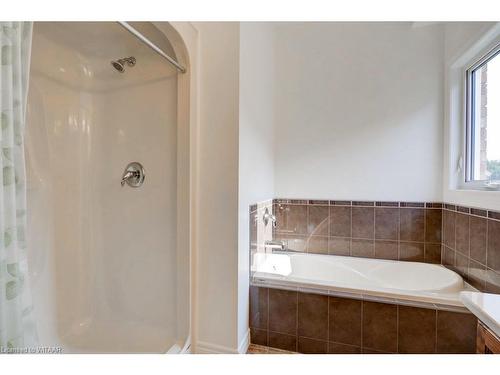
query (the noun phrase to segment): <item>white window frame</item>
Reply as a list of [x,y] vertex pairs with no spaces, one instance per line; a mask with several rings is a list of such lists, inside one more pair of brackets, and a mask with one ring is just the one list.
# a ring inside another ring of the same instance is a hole
[[463,171],[460,186],[460,188],[470,190],[500,190],[500,186],[490,185],[487,180],[471,180],[473,164],[474,150],[472,149],[473,139],[474,114],[473,109],[474,104],[473,99],[474,94],[472,84],[472,73],[479,68],[495,57],[500,58],[500,43],[497,39],[497,41],[484,50],[473,59],[465,67],[463,75],[464,79],[464,92],[463,111],[464,115],[463,138],[463,146],[462,155],[464,155],[464,160],[460,162],[463,166]]

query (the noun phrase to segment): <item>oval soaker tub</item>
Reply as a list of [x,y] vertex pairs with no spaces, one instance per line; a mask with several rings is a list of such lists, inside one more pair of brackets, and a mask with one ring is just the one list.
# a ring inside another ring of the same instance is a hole
[[328,255],[321,255],[301,253],[293,254],[276,254],[256,253],[253,258],[252,267],[252,284],[257,285],[292,289],[296,288],[311,291],[368,299],[387,299],[414,304],[433,304],[455,306],[463,306],[459,298],[459,293],[464,290],[471,289],[458,274],[440,265],[422,263]]

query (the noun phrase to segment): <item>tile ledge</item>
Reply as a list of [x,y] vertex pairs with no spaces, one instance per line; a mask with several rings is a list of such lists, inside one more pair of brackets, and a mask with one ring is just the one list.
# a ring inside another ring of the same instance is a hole
[[460,298],[463,304],[480,320],[488,326],[496,335],[500,337],[500,295],[496,294],[484,293],[478,292],[464,291],[460,293]]

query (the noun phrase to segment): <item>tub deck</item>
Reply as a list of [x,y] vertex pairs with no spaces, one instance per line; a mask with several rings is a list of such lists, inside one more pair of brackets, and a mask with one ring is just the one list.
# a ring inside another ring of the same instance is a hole
[[388,303],[393,303],[413,306],[456,311],[467,311],[460,299],[460,291],[476,290],[466,283],[460,275],[440,265],[415,262],[410,262],[364,258],[300,253],[292,254],[276,254],[256,253],[253,258],[252,267],[252,285],[314,293]]

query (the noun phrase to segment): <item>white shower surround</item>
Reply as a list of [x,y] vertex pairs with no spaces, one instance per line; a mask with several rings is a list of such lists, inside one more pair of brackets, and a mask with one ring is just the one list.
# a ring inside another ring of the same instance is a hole
[[[178,352],[188,348],[190,340],[190,251],[189,226],[190,220],[189,109],[186,76],[178,78],[177,73],[167,62],[115,23],[43,24],[35,23],[27,127],[28,204],[30,208],[28,237],[35,309],[41,345],[62,347],[63,352],[93,353],[114,352]],[[139,190],[121,186],[119,181],[125,165],[131,161],[140,161],[146,169],[146,182]],[[120,74],[111,67],[110,60],[130,56],[137,57],[137,65]],[[162,48],[169,48],[169,42],[157,31]]]

